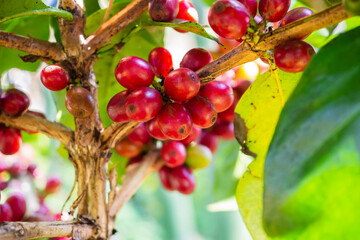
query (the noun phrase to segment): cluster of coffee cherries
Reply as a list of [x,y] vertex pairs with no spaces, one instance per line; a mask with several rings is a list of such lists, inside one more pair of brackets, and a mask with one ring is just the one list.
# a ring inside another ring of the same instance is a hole
[[90,116],[93,112],[95,108],[95,103],[90,91],[83,87],[73,85],[69,85],[70,81],[70,78],[67,72],[62,67],[55,65],[50,65],[42,69],[41,75],[41,81],[46,88],[52,91],[59,91],[65,89],[66,87],[70,88],[67,91],[65,98],[65,105],[68,110],[74,117],[79,118],[86,118]]
[[[289,0],[260,0],[258,5],[257,0],[218,0],[212,4],[208,16],[209,23],[212,29],[220,36],[227,39],[234,39],[240,42],[242,42],[246,33],[247,33],[252,17],[258,24],[263,21],[272,23],[272,27],[280,27],[288,24],[302,18],[313,14],[313,11],[307,8],[303,7],[296,8],[288,12],[291,1]],[[284,71],[293,73],[303,71],[312,57],[315,53],[313,47],[309,44],[303,41],[308,35],[282,43],[274,49],[274,60],[277,67]],[[257,15],[258,9],[260,15]]]
[[[123,140],[118,143],[115,148],[118,154],[131,159],[128,164],[138,163],[142,158],[142,153],[146,151],[154,140],[162,141],[161,154],[165,166],[159,172],[160,179],[164,187],[169,190],[176,190],[187,195],[194,191],[195,181],[191,170],[205,167],[211,162],[212,154],[217,150],[218,139],[230,140],[234,138],[233,125],[234,111],[237,101],[234,97],[233,89],[225,80],[214,81],[201,86],[196,71],[209,63],[212,59],[211,55],[207,50],[199,48],[192,49],[185,54],[178,69],[174,69],[171,53],[166,49],[159,47],[152,50],[149,55],[148,62],[138,57],[130,56],[121,59],[115,70],[115,77],[120,84],[127,89],[113,96],[107,105],[107,113],[114,122],[126,122],[132,120],[141,124]],[[154,88],[148,86],[152,84]]]
[[[199,18],[197,10],[189,0],[150,0],[148,9],[150,17],[155,21],[162,22],[170,22],[176,19],[193,22],[198,22]],[[185,33],[186,31],[176,29],[177,32]]]
[[53,221],[56,219],[56,215],[52,213],[46,205],[44,201],[46,197],[57,192],[62,184],[59,179],[55,177],[47,178],[46,185],[43,189],[34,188],[36,195],[35,202],[36,200],[39,207],[36,211],[30,212],[27,208],[27,204],[25,196],[21,190],[22,186],[22,182],[35,186],[34,180],[39,176],[39,171],[35,164],[27,164],[16,162],[8,166],[6,166],[1,160],[0,173],[0,191],[9,190],[10,192],[14,189],[19,189],[10,194],[4,203],[0,205],[0,222],[9,221],[25,221],[29,222],[40,221]]
[[[15,117],[22,115],[26,112],[35,116],[43,118],[46,118],[44,114],[37,112],[28,110],[29,104],[30,106],[30,101],[28,97],[24,92],[20,90],[15,88],[11,88],[2,93],[2,90],[0,88],[0,110],[2,114],[4,114]],[[17,153],[22,144],[22,139],[21,130],[7,126],[0,122],[0,152],[5,155],[11,155]],[[34,134],[36,132],[32,132],[26,131],[30,134]]]

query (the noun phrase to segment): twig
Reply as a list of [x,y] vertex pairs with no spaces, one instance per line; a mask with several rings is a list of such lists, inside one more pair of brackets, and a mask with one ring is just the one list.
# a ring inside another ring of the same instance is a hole
[[101,24],[100,27],[101,29],[101,25],[106,22],[106,21],[108,18],[111,11],[111,10],[114,0],[109,0],[108,8],[107,9]]
[[72,130],[59,123],[49,121],[33,115],[28,113],[18,117],[13,117],[6,115],[3,112],[0,116],[0,122],[4,123],[12,127],[33,132],[39,132],[49,137],[57,140],[61,143],[67,146],[72,139],[74,134]]
[[69,221],[60,221],[58,222],[4,222],[0,223],[0,240],[25,239],[53,238],[56,237],[73,237],[73,239],[89,239],[93,234],[95,230],[94,226],[77,222]]
[[243,44],[240,45],[224,55],[200,69],[197,73],[203,85],[213,80],[218,76],[228,71],[237,66],[254,60],[263,55],[265,51],[269,50],[286,41],[297,38],[320,29],[340,22],[350,17],[346,12],[342,4],[338,4],[325,10],[291,23],[275,30],[272,32],[262,36],[257,44],[252,48]]
[[0,31],[0,46],[3,47],[19,50],[29,54],[56,61],[62,61],[66,59],[66,55],[62,48],[60,44],[54,43],[30,37],[26,37],[2,31]]
[[110,218],[114,218],[121,208],[135,193],[141,184],[146,178],[149,175],[155,171],[157,171],[162,165],[160,161],[160,151],[156,149],[151,151],[144,157],[142,161],[137,168],[127,172],[124,178],[123,183],[119,189],[117,190],[115,198],[112,205],[110,206],[110,210],[109,214]]
[[122,10],[102,25],[99,28],[94,34],[89,36],[86,41],[85,47],[85,51],[87,51],[87,56],[89,56],[96,52],[98,48],[102,47],[105,43],[109,41],[118,33],[124,28],[134,21],[138,17],[146,10],[148,6],[149,0],[134,0],[127,6]]
[[115,147],[116,143],[123,139],[126,136],[135,128],[139,125],[139,123],[132,121],[125,123],[114,123],[107,127],[102,134],[103,149],[111,149]]

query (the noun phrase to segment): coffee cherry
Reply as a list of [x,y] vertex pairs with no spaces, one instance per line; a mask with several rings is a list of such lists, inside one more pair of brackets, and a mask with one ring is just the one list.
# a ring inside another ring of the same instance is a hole
[[69,76],[65,70],[61,67],[56,65],[49,65],[44,68],[41,72],[41,80],[44,86],[49,89],[53,91],[58,91],[63,89],[68,85],[70,80]]
[[187,147],[186,155],[187,153],[187,155],[185,163],[189,168],[194,169],[204,168],[208,166],[211,162],[212,158],[212,154],[209,148],[203,145],[198,144],[194,144]]
[[208,18],[209,23],[212,29],[219,35],[224,38],[239,39],[245,35],[250,24],[250,16],[249,12],[243,4],[238,1],[234,0],[218,0],[213,3],[209,11]]
[[184,105],[189,112],[191,118],[194,125],[200,128],[208,128],[212,126],[216,121],[217,117],[217,113],[215,108],[213,104],[210,101],[203,97],[199,96],[196,96],[190,100],[184,104]]
[[130,93],[129,89],[124,91],[122,91],[111,98],[107,106],[107,112],[111,120],[115,121],[113,122],[118,122],[120,123],[129,121],[131,119],[126,115],[125,102],[127,97]]
[[198,141],[198,143],[207,147],[211,150],[212,153],[215,153],[218,147],[218,145],[219,141],[217,136],[207,131],[203,130],[201,135]]
[[158,114],[158,123],[162,132],[169,138],[175,140],[180,140],[185,139],[189,135],[192,128],[193,122],[192,124],[191,118],[188,112],[184,106],[180,104],[174,103],[165,104]]
[[128,161],[127,166],[134,165],[139,163],[143,160],[142,156],[137,156],[132,158]]
[[151,120],[147,122],[146,123],[146,128],[149,134],[154,138],[158,140],[167,140],[168,138],[168,137],[164,135],[160,129],[160,127],[158,123],[158,117],[156,117]]
[[236,0],[238,1],[244,5],[247,9],[252,17],[255,18],[255,17],[257,13],[257,4],[258,6],[257,0]]
[[185,194],[190,194],[194,191],[195,187],[195,179],[191,171],[186,167],[184,165],[171,169],[171,175],[170,182],[172,187],[180,192],[180,193]]
[[137,156],[141,153],[142,149],[142,147],[135,144],[128,139],[127,138],[123,140],[122,140],[116,145],[115,149],[117,153],[121,156],[128,158],[132,158]]
[[276,66],[283,71],[288,72],[294,73],[303,71],[311,59],[311,58],[315,53],[313,47],[309,44],[305,42],[297,40],[293,40],[284,43],[276,47],[274,51],[274,58]]
[[61,185],[61,181],[57,178],[55,177],[51,177],[53,178],[48,179],[46,184],[45,191],[48,194],[52,194],[56,192],[57,192]]
[[26,210],[26,203],[24,195],[21,193],[16,192],[12,194],[11,195],[6,201],[7,205],[8,203],[13,213],[13,217],[12,220],[15,221],[20,221],[24,217]]
[[94,100],[90,92],[86,89],[82,87],[71,87],[67,92],[65,98],[65,103],[66,107],[70,113],[71,114],[75,117],[78,118],[86,118],[90,116],[93,112],[95,107]]
[[173,71],[165,78],[164,85],[164,89],[166,94],[172,99],[176,101],[185,101],[190,99],[195,96],[198,92],[200,88],[200,81],[196,73],[189,69],[185,68],[180,68]]
[[180,142],[176,141],[169,141],[163,144],[161,151],[161,156],[163,160],[167,166],[173,168],[181,165],[185,162],[186,156],[186,149],[184,145]]
[[23,169],[22,168],[21,164],[18,162],[13,163],[9,168],[8,171],[10,174],[12,178],[18,178],[21,174]]
[[11,208],[9,204],[7,203],[5,203],[0,205],[0,222],[9,221],[13,221],[13,213]]
[[[281,20],[279,25],[280,27],[288,24],[295,21],[300,19],[311,15],[314,13],[311,9],[304,7],[300,7],[293,9],[287,13],[283,19]],[[301,37],[297,38],[297,40],[302,40],[309,36],[311,34],[308,34]]]
[[238,100],[234,99],[234,101],[232,105],[226,110],[218,114],[217,122],[233,122],[234,120],[234,112],[238,102]]
[[37,168],[35,164],[30,164],[27,168],[27,169],[28,175],[29,173],[32,177],[36,177],[37,176],[37,172],[36,168]]
[[[197,11],[193,4],[188,0],[179,0],[179,9],[176,19],[179,19],[192,22],[198,23],[199,19],[199,16]],[[186,33],[186,31],[175,29],[177,31],[182,33]]]
[[147,131],[147,130],[144,123],[142,123],[136,128],[127,136],[129,140],[133,142],[135,144],[141,146],[147,145],[151,140],[151,137]]
[[233,90],[232,89],[229,85],[224,82],[220,81],[213,81],[201,87],[200,91],[199,91],[198,95],[203,97],[209,100],[215,107],[217,112],[221,112],[224,111],[230,107],[234,100]]
[[8,127],[4,127],[0,129],[0,152],[6,155],[10,155],[14,154],[18,151],[22,144],[22,137],[20,131],[20,130]]
[[148,87],[143,87],[137,89],[130,93],[125,102],[125,107],[127,116],[132,120],[139,122],[144,122],[148,121],[153,118],[157,115],[161,108],[163,103],[161,95],[158,91],[152,88]]
[[149,4],[149,14],[152,19],[152,20],[162,22],[170,22],[175,19],[178,13],[178,0],[151,0]]
[[184,139],[179,142],[183,143],[186,147],[187,146],[192,142],[195,141],[200,137],[202,130],[200,128],[193,126],[191,131],[189,135]]
[[240,99],[242,96],[250,86],[251,84],[251,82],[249,81],[237,81],[236,84],[237,85],[233,88],[234,96],[235,99]]
[[190,50],[184,55],[184,56],[180,64],[181,69],[182,68],[187,68],[193,70],[191,71],[196,71],[208,64],[212,61],[212,57],[209,51],[206,50],[201,48],[195,48]]
[[164,166],[161,168],[160,168],[158,172],[160,180],[161,183],[164,188],[169,191],[173,191],[175,190],[173,186],[172,187],[172,182],[174,181],[171,174],[172,170],[171,168]]
[[262,17],[266,20],[270,22],[276,22],[281,20],[286,14],[290,6],[291,0],[260,0],[259,3],[259,12]]
[[6,182],[2,181],[0,183],[0,191],[2,191],[6,189],[8,187],[9,183],[10,182]]
[[115,70],[115,76],[118,82],[124,87],[130,90],[134,90],[142,87],[146,87],[150,85],[154,79],[154,73],[150,64],[144,60],[140,58],[133,56],[128,56],[121,59],[117,66]]
[[234,139],[235,135],[234,134],[234,126],[233,122],[216,122],[211,131],[211,132],[219,137],[224,140],[230,140]]
[[14,88],[15,89],[10,89],[6,91],[2,94],[2,98],[1,103],[2,104],[1,109],[6,113],[13,116],[17,116],[20,115],[25,112],[28,108],[30,104],[30,101],[27,95],[23,92],[19,90]]
[[153,68],[156,76],[160,78],[163,77],[163,78],[167,77],[168,73],[173,69],[173,64],[172,57],[169,51],[163,47],[159,47],[152,50],[149,55],[149,62]]

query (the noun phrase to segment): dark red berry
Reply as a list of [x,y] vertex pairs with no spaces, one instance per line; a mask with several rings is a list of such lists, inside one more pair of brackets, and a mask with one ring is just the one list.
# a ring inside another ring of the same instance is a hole
[[165,78],[164,85],[165,93],[172,99],[176,101],[185,101],[190,99],[194,97],[198,92],[200,88],[200,81],[198,77],[195,72],[187,68],[180,68],[173,71]]
[[120,122],[120,123],[129,121],[131,119],[126,115],[125,102],[127,97],[130,93],[130,91],[128,89],[117,94],[111,98],[107,106],[107,112],[111,120],[113,120],[115,122]]
[[53,91],[58,91],[63,89],[68,85],[70,80],[69,76],[65,70],[61,67],[56,65],[49,65],[44,68],[41,72],[41,80],[44,86],[49,89]]
[[37,176],[36,172],[36,168],[37,168],[35,164],[31,164],[27,167],[27,171],[32,177],[36,177]]
[[201,88],[198,95],[203,97],[209,100],[215,107],[217,112],[221,112],[224,111],[230,107],[234,100],[233,90],[232,89],[229,85],[224,82],[220,81],[213,81],[201,87]]
[[294,73],[303,71],[311,59],[315,52],[312,46],[305,42],[298,40],[293,40],[284,43],[276,47],[274,51],[274,58],[276,66],[283,71],[288,72]]
[[0,152],[6,155],[11,155],[16,153],[19,149],[22,144],[22,137],[20,131],[20,130],[8,127],[4,127],[0,129]]
[[0,191],[2,191],[6,189],[8,187],[9,183],[10,182],[6,182],[2,181],[1,183],[0,181]]
[[236,85],[233,89],[235,99],[240,99],[241,97],[246,91],[250,86],[251,84],[251,82],[246,80],[239,80],[241,81],[236,81]]
[[215,153],[218,147],[219,139],[218,141],[218,136],[215,135],[207,131],[203,130],[201,135],[199,139],[198,138],[198,143],[207,147],[211,150],[212,153]]
[[[295,21],[300,19],[311,15],[314,13],[311,9],[304,7],[300,7],[293,9],[287,13],[283,19],[281,20],[279,25],[280,27],[288,24]],[[311,34],[307,34],[307,35],[297,38],[297,40],[302,40],[309,36]]]
[[172,183],[174,180],[173,181],[171,173],[172,169],[171,168],[164,166],[161,168],[160,168],[158,172],[160,180],[161,183],[164,188],[169,191],[173,191],[175,190],[173,186],[172,187]]
[[200,137],[202,130],[200,128],[193,126],[191,131],[189,135],[189,136],[179,142],[183,143],[186,147],[187,146],[192,142],[195,141]]
[[[179,19],[187,21],[194,22],[198,23],[199,19],[199,16],[197,11],[193,4],[188,0],[179,0],[179,9],[176,19]],[[182,33],[186,33],[186,31],[175,29],[177,31]]]
[[234,100],[233,104],[226,110],[218,114],[218,118],[217,118],[219,122],[233,122],[234,120],[234,112],[238,101]]
[[143,87],[137,89],[130,93],[125,102],[125,107],[127,116],[132,120],[139,122],[145,122],[150,120],[157,115],[161,108],[163,103],[161,95],[158,91],[152,88],[148,87]]
[[11,208],[9,204],[5,203],[0,205],[0,222],[9,221],[13,221],[13,213]]
[[10,174],[12,178],[16,178],[20,176],[22,172],[23,169],[22,168],[21,164],[18,162],[13,163],[9,168],[8,171]]
[[184,55],[184,56],[180,64],[181,69],[182,68],[187,68],[193,70],[191,71],[196,71],[208,64],[212,61],[212,57],[209,51],[206,50],[201,48],[195,48],[190,50]]
[[[224,140],[230,140],[234,139],[234,126],[233,122],[216,122],[211,131],[211,132],[219,137]],[[205,145],[204,143],[203,145]]]
[[127,166],[128,166],[137,164],[141,162],[143,158],[141,157],[143,156],[137,156],[132,158],[128,161]]
[[151,137],[147,131],[146,127],[144,123],[142,123],[136,128],[127,136],[129,140],[133,142],[135,144],[141,146],[143,146],[147,144],[151,141]]
[[168,138],[168,137],[164,135],[160,129],[160,127],[158,123],[158,117],[156,117],[151,120],[147,122],[146,123],[146,128],[149,134],[154,138],[160,140],[167,140]]
[[173,68],[173,64],[172,57],[169,51],[163,47],[159,47],[152,50],[149,55],[149,62],[153,68],[156,76],[165,78],[168,74]]
[[181,193],[184,194],[190,194],[194,191],[195,187],[195,178],[192,173],[188,168],[183,165],[178,167],[171,169],[171,176],[170,180],[171,186],[172,186]]
[[6,91],[2,94],[2,98],[1,103],[2,104],[1,109],[6,113],[13,116],[17,116],[20,115],[25,112],[28,108],[30,104],[30,101],[27,95],[23,92],[19,90],[14,88],[15,89],[10,89]]
[[57,192],[61,185],[61,181],[56,177],[51,177],[53,178],[48,179],[46,185],[45,190],[47,194],[52,194],[56,192]]
[[258,5],[257,0],[236,0],[242,3],[248,10],[250,14],[254,19],[257,13],[257,7]]
[[180,142],[176,141],[169,141],[163,144],[161,151],[161,156],[163,160],[167,166],[173,168],[181,165],[185,162],[186,158],[186,149],[184,145]]
[[149,4],[149,8],[148,8],[150,16],[154,21],[165,22],[171,22],[177,16],[178,12],[178,0],[151,0]]
[[24,217],[26,210],[26,203],[24,195],[21,193],[16,192],[12,194],[11,195],[6,201],[7,205],[8,203],[13,213],[13,221],[20,221]]
[[209,11],[208,18],[209,23],[211,27],[216,33],[222,37],[226,38],[235,39],[239,39],[243,37],[247,31],[250,24],[250,16],[249,12],[243,4],[236,0],[218,0],[213,3]]
[[146,87],[150,85],[154,79],[154,73],[150,64],[144,60],[138,57],[132,56],[127,56],[120,60],[115,70],[115,76],[118,82],[124,87],[130,90],[134,90],[142,87]]
[[165,104],[159,113],[158,118],[158,123],[162,132],[169,138],[175,140],[180,140],[185,139],[189,135],[192,128],[193,122],[192,124],[191,118],[188,112],[184,106],[180,104],[174,103]]
[[196,96],[190,100],[184,104],[184,105],[189,112],[191,118],[194,125],[201,128],[208,128],[212,126],[216,121],[217,117],[217,112],[214,106],[210,101],[203,97],[199,96]]
[[127,139],[122,140],[116,145],[115,149],[117,153],[121,156],[128,158],[132,158],[137,156],[141,153],[142,149],[142,147],[135,144],[126,138]]
[[276,22],[281,20],[286,14],[290,6],[291,0],[260,0],[259,3],[259,12],[262,17],[266,20],[270,22]]
[[95,106],[94,100],[90,92],[86,89],[82,87],[78,87],[74,86],[76,87],[71,87],[67,92],[65,98],[65,103],[66,107],[70,113],[71,114],[75,117],[78,118],[86,118],[88,117],[93,113]]

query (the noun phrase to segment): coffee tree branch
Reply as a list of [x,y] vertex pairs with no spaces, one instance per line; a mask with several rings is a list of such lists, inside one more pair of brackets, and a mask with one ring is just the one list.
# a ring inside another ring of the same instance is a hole
[[0,30],[0,47],[4,47],[19,50],[32,55],[38,56],[42,58],[57,61],[62,61],[66,59],[66,55],[63,50],[60,44],[56,43],[51,43],[47,41],[42,40],[30,37],[26,37],[6,32]]
[[72,130],[59,123],[46,120],[28,113],[18,117],[12,117],[2,113],[0,116],[0,122],[4,123],[12,127],[33,132],[38,132],[48,136],[49,137],[57,140],[61,143],[67,146],[72,139],[74,134]]
[[93,235],[96,230],[93,225],[86,224],[70,221],[60,221],[58,222],[2,222],[0,225],[0,240],[10,240],[47,238],[62,237],[73,237],[73,239],[89,239]]

